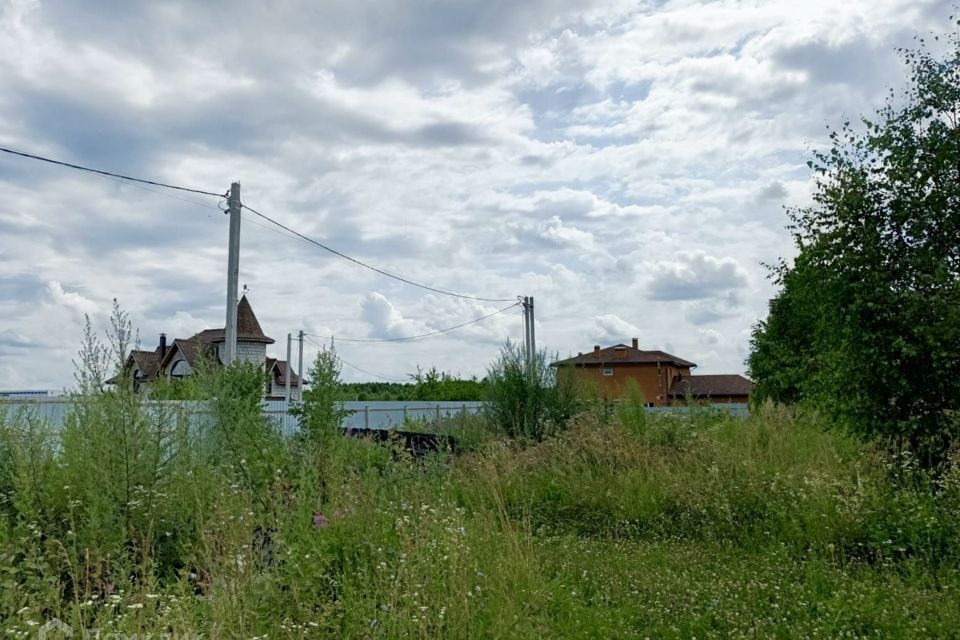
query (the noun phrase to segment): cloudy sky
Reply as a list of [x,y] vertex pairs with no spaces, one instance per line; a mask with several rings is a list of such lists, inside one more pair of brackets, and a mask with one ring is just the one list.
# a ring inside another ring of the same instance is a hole
[[[792,253],[783,206],[803,205],[810,197],[806,157],[825,143],[827,126],[872,110],[905,77],[895,47],[911,45],[913,36],[948,29],[949,0],[821,0],[590,2],[555,0],[146,3],[0,0],[0,145],[105,169],[220,192],[239,179],[245,203],[341,251],[433,286],[483,297],[536,296],[539,344],[565,355],[638,337],[643,348],[660,348],[699,363],[699,373],[743,372],[750,328],[763,315],[772,290],[763,265]],[[203,328],[224,326],[227,221],[216,198],[141,188],[0,153],[0,389],[57,388],[70,383],[85,313],[102,329],[114,297],[131,314],[145,347],[154,348],[159,332],[184,338]],[[356,338],[399,337],[448,327],[505,306],[430,294],[357,267],[244,216],[240,275],[265,331],[277,340],[272,354],[282,356],[288,331]],[[522,336],[521,313],[515,309],[447,336],[393,345],[338,343],[344,361],[380,375],[402,378],[419,364],[466,375],[482,373],[504,339]],[[344,366],[348,381],[373,378]]]

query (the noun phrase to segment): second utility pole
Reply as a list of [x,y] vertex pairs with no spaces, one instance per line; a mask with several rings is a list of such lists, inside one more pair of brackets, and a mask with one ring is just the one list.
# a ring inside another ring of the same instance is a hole
[[523,296],[521,301],[522,305],[524,320],[524,348],[528,373],[534,370],[536,359],[534,300],[532,296]]
[[229,225],[227,290],[225,334],[224,365],[232,364],[236,356],[237,326],[238,286],[240,237],[241,207],[239,182],[232,182],[228,201]]
[[530,296],[527,300],[527,310],[530,314],[530,346],[531,362],[536,362],[537,356],[537,335],[536,324],[533,313],[533,296]]
[[304,331],[300,329],[298,338],[299,344],[298,367],[297,371],[298,375],[298,393],[297,391],[298,400],[302,402],[303,400],[304,374],[303,376],[303,357],[304,335]]
[[292,365],[291,363],[292,333],[287,333],[287,352],[285,371],[285,397],[289,410],[289,404],[291,400],[291,369]]

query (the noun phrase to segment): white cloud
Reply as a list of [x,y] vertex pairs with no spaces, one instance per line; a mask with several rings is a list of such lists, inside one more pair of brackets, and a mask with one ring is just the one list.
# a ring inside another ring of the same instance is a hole
[[417,334],[419,330],[415,324],[404,317],[386,297],[377,292],[370,292],[361,304],[362,316],[370,327],[369,338],[391,338],[408,337]]
[[[348,254],[420,282],[485,298],[537,297],[538,343],[565,354],[637,335],[647,349],[667,345],[711,371],[740,371],[751,325],[763,314],[771,289],[761,265],[793,252],[781,207],[809,202],[807,151],[826,145],[825,126],[871,110],[904,76],[893,47],[910,46],[913,34],[948,30],[949,0],[829,0],[537,1],[410,4],[373,2],[246,5],[227,29],[208,37],[223,11],[223,3],[38,3],[16,1],[0,6],[0,143],[97,167],[221,192],[239,178],[247,204]],[[0,310],[6,338],[31,341],[32,370],[0,367],[0,387],[67,385],[84,312],[102,326],[107,302],[116,296],[149,341],[223,324],[227,224],[213,197],[159,193],[21,159],[0,157]],[[491,312],[502,305],[443,298],[383,277],[264,227],[256,216],[243,218],[241,275],[265,332],[277,338],[303,327],[317,335],[396,337],[443,328]],[[387,346],[339,343],[347,362],[400,378],[417,365],[481,375],[503,337],[521,335],[519,316],[513,310],[439,338]]]
[[702,344],[710,346],[716,345],[720,343],[722,339],[722,335],[718,331],[711,329],[698,329],[697,332],[698,341]]
[[47,293],[51,302],[55,305],[66,309],[76,321],[82,321],[85,315],[95,315],[99,310],[98,305],[93,301],[74,291],[66,291],[63,287],[61,283],[55,280],[47,281]]
[[632,323],[626,321],[614,314],[604,314],[594,318],[595,328],[593,334],[603,347],[612,342],[629,344],[632,338],[641,336],[643,331]]
[[677,253],[674,260],[661,262],[655,268],[655,273],[648,286],[648,290],[652,298],[662,300],[692,300],[712,297],[730,290],[744,288],[747,284],[747,273],[734,257],[716,257],[699,250],[690,252],[683,251]]

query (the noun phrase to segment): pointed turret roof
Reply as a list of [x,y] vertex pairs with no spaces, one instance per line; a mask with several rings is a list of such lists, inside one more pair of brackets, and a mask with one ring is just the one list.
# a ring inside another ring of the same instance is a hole
[[[275,340],[265,335],[245,294],[239,301],[237,309],[237,340],[247,342],[261,342],[267,344],[274,344]],[[189,340],[212,343],[225,342],[225,329],[207,329],[191,337]]]
[[245,294],[239,302],[237,312],[237,328],[238,340],[242,339],[246,341],[260,341],[270,344],[276,342],[271,338],[267,337],[262,330],[258,321]]

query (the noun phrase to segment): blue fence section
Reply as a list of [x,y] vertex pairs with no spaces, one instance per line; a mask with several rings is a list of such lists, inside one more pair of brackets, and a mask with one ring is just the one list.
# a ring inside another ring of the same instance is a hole
[[[342,423],[343,428],[378,430],[385,430],[426,426],[451,418],[476,414],[483,408],[481,402],[436,402],[349,401],[340,404],[347,414]],[[75,403],[71,397],[50,397],[46,398],[0,398],[0,416],[26,413],[57,430],[63,426]],[[149,414],[159,416],[163,413],[169,419],[175,417],[179,420],[187,419],[193,424],[204,424],[209,420],[211,413],[209,406],[202,402],[169,402],[145,401],[142,406]],[[299,431],[299,420],[284,400],[263,402],[263,414],[278,423],[286,435]]]
[[[340,404],[347,414],[342,423],[343,428],[373,430],[410,429],[427,428],[443,420],[455,429],[457,425],[455,418],[477,414],[483,409],[483,402],[348,401]],[[20,412],[26,412],[55,429],[62,427],[75,402],[71,397],[48,397],[44,398],[0,398],[0,418]],[[175,417],[177,421],[187,420],[196,427],[208,423],[212,412],[204,402],[145,401],[144,406],[148,413],[167,420]],[[285,400],[263,402],[263,414],[277,422],[284,433],[289,435],[298,431],[300,426],[298,417],[293,413]],[[719,403],[711,405],[696,405],[696,408],[710,407],[739,417],[746,417],[749,412],[747,404]],[[673,407],[648,407],[647,412],[678,415],[688,414],[694,407],[677,406]]]
[[[480,413],[483,403],[478,402],[424,401],[348,401],[340,404],[347,414],[342,423],[343,428],[351,429],[389,430],[393,429],[425,427],[443,420]],[[298,431],[300,425],[297,416],[290,414],[286,400],[278,400],[264,402],[264,413],[280,423],[285,434]],[[298,404],[295,400],[292,405]]]

